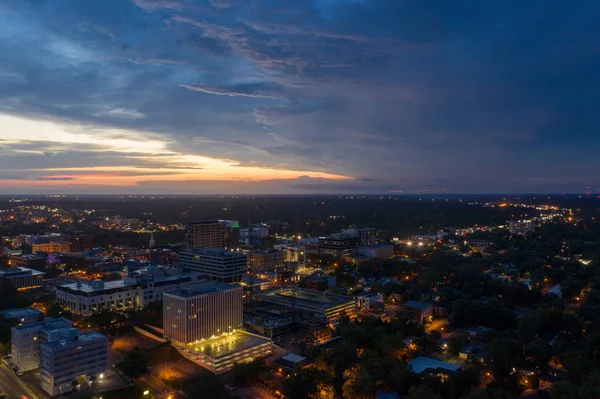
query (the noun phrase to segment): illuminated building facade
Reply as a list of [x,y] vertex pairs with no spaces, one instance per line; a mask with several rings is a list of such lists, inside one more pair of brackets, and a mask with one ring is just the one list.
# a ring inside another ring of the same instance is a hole
[[187,224],[186,233],[186,248],[190,249],[198,247],[215,248],[223,248],[222,225],[217,219],[212,221],[207,221],[191,222]]

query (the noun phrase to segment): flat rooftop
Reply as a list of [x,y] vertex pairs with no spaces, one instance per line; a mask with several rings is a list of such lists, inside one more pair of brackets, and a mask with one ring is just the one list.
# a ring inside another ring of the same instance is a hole
[[229,335],[222,335],[217,337],[186,344],[184,349],[189,350],[190,354],[199,353],[215,358],[222,357],[239,352],[264,344],[271,342],[269,339],[265,338],[239,330]]
[[340,295],[325,293],[320,291],[304,289],[281,289],[279,290],[275,290],[262,294],[266,297],[280,298],[286,300],[292,301],[293,300],[298,300],[305,301],[320,305],[335,305],[353,301],[353,298]]
[[33,269],[21,267],[16,267],[10,269],[0,270],[0,278],[3,277],[10,277],[22,275],[42,275],[46,274],[46,273]]
[[200,247],[196,247],[189,250],[181,252],[181,254],[201,255],[208,256],[226,258],[226,257],[237,258],[246,258],[248,254],[241,252],[231,252],[224,249],[216,248]]
[[185,298],[193,297],[195,296],[237,289],[241,289],[241,286],[229,284],[223,282],[211,281],[207,281],[203,282],[199,282],[189,287],[189,289],[170,291],[166,294],[170,295]]
[[124,279],[112,281],[104,281],[102,287],[93,288],[92,283],[86,282],[77,282],[58,285],[61,287],[80,292],[85,293],[101,292],[112,289],[128,287],[133,287],[147,283],[142,279],[146,278],[150,282],[158,283],[163,282],[174,281],[183,278],[197,275],[197,273],[189,272],[183,272],[185,273],[165,276],[151,276],[143,274],[134,276],[142,281],[134,282],[128,282],[126,283]]
[[10,319],[14,318],[17,319],[30,316],[41,316],[42,312],[32,308],[18,308],[16,309],[11,309],[7,310],[2,313],[3,314],[5,318]]

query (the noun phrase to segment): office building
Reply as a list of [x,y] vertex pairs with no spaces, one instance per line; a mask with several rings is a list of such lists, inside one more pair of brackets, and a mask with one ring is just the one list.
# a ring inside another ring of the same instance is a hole
[[243,318],[242,301],[242,287],[214,281],[204,281],[186,289],[171,292],[164,295],[163,311],[164,319],[164,337],[172,340],[174,346],[183,356],[217,374],[230,370],[235,363],[242,363],[270,355],[272,351],[272,342],[268,339],[242,331]]
[[8,280],[18,291],[25,291],[31,289],[43,287],[43,277],[45,273],[38,270],[21,267],[16,267],[10,269],[0,270],[0,279]]
[[252,271],[257,272],[263,272],[272,271],[278,269],[283,268],[285,264],[283,252],[272,249],[267,249],[263,250],[259,250],[250,252],[247,255],[248,266]]
[[80,252],[91,251],[94,246],[94,239],[92,235],[86,234],[76,234],[68,237],[69,248],[69,252]]
[[10,309],[2,312],[2,316],[7,320],[14,320],[18,322],[18,324],[26,324],[36,322],[41,320],[43,313],[33,308],[17,308],[15,309]]
[[269,235],[269,230],[267,227],[259,226],[252,226],[254,227],[245,228],[241,228],[240,231],[240,235],[241,239],[258,239],[266,237],[270,236]]
[[312,317],[318,317],[325,318],[328,323],[335,326],[342,316],[354,317],[356,313],[356,304],[354,298],[346,296],[299,288],[299,289],[282,288],[273,290],[257,296],[259,300],[276,305],[295,312],[300,312]]
[[192,285],[186,289],[165,293],[163,297],[163,320],[165,338],[186,344],[192,342],[231,332],[242,327],[243,322],[242,299],[243,287],[215,281],[207,281]]
[[40,271],[44,271],[46,266],[47,254],[41,253],[31,254],[13,255],[10,259],[12,267],[21,268],[25,268],[34,269]]
[[50,332],[55,330],[69,328],[73,327],[71,321],[63,318],[54,319],[49,317],[42,321],[22,324],[11,327],[11,365],[20,372],[24,372],[36,369],[40,366],[39,353],[40,342],[47,340]]
[[192,222],[188,223],[186,230],[186,249],[190,249],[198,247],[215,248],[223,248],[222,229],[221,223],[217,220],[207,221]]
[[239,282],[247,271],[247,255],[243,253],[233,252],[229,252],[221,249],[209,248],[201,248],[197,247],[180,253],[180,266],[191,269],[211,280],[226,282]]
[[93,375],[97,377],[108,369],[108,342],[107,337],[97,332],[81,333],[76,329],[70,328],[50,331],[46,341],[40,341],[39,353],[41,388],[51,396],[64,394],[74,389],[72,382],[81,377],[89,378]]
[[222,239],[223,243],[222,247],[228,250],[233,250],[239,248],[240,240],[240,228],[238,220],[219,220],[222,226]]
[[134,272],[128,272],[127,276],[121,280],[109,281],[94,280],[90,283],[78,282],[56,286],[56,298],[59,303],[74,314],[87,316],[103,308],[118,310],[143,307],[152,302],[161,300],[165,292],[186,288],[190,285],[202,280],[200,274],[195,272],[184,272],[179,267],[149,266]]
[[32,246],[32,253],[41,252],[45,252],[49,253],[53,252],[64,253],[68,253],[70,250],[70,246],[69,241],[54,241],[47,243],[34,243]]
[[335,256],[341,256],[351,254],[355,252],[356,248],[360,243],[360,237],[353,233],[338,233],[323,237],[319,237],[318,246],[318,252],[321,254],[329,254]]

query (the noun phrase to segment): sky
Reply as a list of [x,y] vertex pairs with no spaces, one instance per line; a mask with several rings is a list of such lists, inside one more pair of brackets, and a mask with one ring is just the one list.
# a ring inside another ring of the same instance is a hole
[[393,193],[542,193],[583,192],[589,182],[596,191],[600,186],[600,2],[596,0],[497,0],[475,1],[420,0],[1,0],[0,11],[0,194],[232,194]]

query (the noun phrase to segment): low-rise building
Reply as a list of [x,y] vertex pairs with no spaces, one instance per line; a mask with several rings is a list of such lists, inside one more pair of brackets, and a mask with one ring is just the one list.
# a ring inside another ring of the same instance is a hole
[[260,250],[249,252],[247,255],[247,260],[248,266],[252,271],[257,272],[266,272],[275,270],[283,268],[285,264],[284,259],[284,253],[273,249],[266,249],[264,250]]
[[89,315],[101,309],[106,308],[118,310],[143,307],[152,302],[161,300],[165,292],[183,289],[202,280],[201,275],[195,272],[183,272],[181,268],[156,266],[151,266],[134,272],[129,272],[127,276],[121,280],[109,281],[94,280],[90,283],[79,282],[60,285],[56,287],[56,296],[59,303],[73,313],[80,315]]
[[47,258],[47,254],[41,253],[32,253],[34,254],[29,254],[15,255],[11,256],[10,260],[12,267],[17,267],[33,269],[40,271],[44,271],[46,266]]
[[461,369],[461,366],[454,364],[433,359],[424,357],[418,357],[407,363],[416,374],[429,373],[434,373],[440,375],[445,375],[447,376]]
[[329,324],[336,325],[342,316],[354,317],[356,313],[356,304],[354,298],[346,296],[333,294],[307,289],[299,289],[281,288],[257,295],[257,299],[283,307],[297,312],[301,312],[314,317],[323,317]]
[[23,291],[31,289],[38,288],[43,286],[43,277],[45,273],[38,270],[20,267],[10,269],[0,270],[0,279],[4,279],[8,281],[19,291]]
[[66,253],[70,251],[70,246],[69,241],[53,241],[48,243],[38,243],[32,245],[32,252],[45,252],[49,253],[51,252]]
[[392,257],[394,253],[394,249],[393,245],[386,245],[380,244],[382,245],[358,246],[356,250],[356,254],[363,255],[369,258],[374,258],[387,259]]
[[417,322],[422,323],[426,319],[432,318],[433,314],[433,305],[430,303],[421,302],[417,301],[408,301],[401,304],[401,308],[409,313]]
[[35,309],[31,308],[17,308],[15,309],[10,309],[2,312],[3,317],[8,320],[16,320],[20,324],[24,324],[36,322],[41,320],[43,313]]

